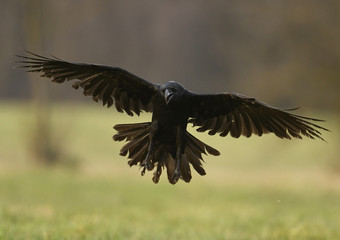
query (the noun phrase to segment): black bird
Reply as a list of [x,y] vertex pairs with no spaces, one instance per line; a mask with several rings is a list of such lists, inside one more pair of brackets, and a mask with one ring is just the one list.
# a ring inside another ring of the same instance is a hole
[[220,154],[218,150],[200,141],[186,130],[188,122],[198,127],[196,131],[201,132],[207,131],[211,135],[218,133],[223,137],[229,134],[235,138],[242,136],[249,137],[253,134],[260,136],[267,133],[272,133],[281,138],[291,139],[291,137],[302,139],[302,135],[313,139],[318,138],[323,140],[320,130],[328,131],[327,129],[314,123],[324,121],[317,119],[297,115],[290,112],[270,106],[255,99],[235,93],[205,94],[197,94],[187,90],[179,83],[172,81],[168,82],[163,85],[153,84],[118,67],[112,67],[99,65],[67,62],[57,58],[49,58],[28,52],[29,56],[19,56],[20,67],[27,68],[29,72],[42,72],[41,77],[51,78],[53,82],[62,83],[67,80],[77,80],[72,84],[75,89],[82,88],[84,96],[91,96],[95,102],[102,101],[103,105],[110,107],[114,104],[119,112],[125,112],[132,117],[134,113],[138,115],[143,111],[153,113],[151,122],[132,124],[118,124],[113,127],[119,132],[112,137],[116,141],[122,141],[126,139],[128,143],[121,148],[120,155],[129,157],[128,165],[138,165],[143,168],[141,173],[155,169],[152,180],[157,183],[164,168],[166,168],[169,182],[175,184],[180,178],[188,183],[192,179],[190,164],[201,176],[206,174],[202,166],[202,153],[216,156]]

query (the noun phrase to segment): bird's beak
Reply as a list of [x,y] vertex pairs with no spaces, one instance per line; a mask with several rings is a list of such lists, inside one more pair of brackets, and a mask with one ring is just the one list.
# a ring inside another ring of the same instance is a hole
[[173,92],[171,90],[167,89],[165,89],[164,96],[165,100],[167,104],[169,103],[171,98],[173,94]]

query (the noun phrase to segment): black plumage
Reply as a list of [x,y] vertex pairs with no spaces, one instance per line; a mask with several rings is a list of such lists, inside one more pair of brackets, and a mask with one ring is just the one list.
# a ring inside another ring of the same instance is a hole
[[132,124],[119,124],[113,127],[118,133],[112,137],[116,141],[126,140],[127,144],[122,147],[120,155],[129,157],[128,165],[141,165],[143,176],[147,170],[154,170],[153,182],[157,183],[164,168],[166,168],[169,182],[174,184],[180,179],[190,183],[191,177],[191,171],[190,164],[201,176],[206,174],[202,166],[203,159],[202,154],[220,155],[219,151],[197,139],[186,130],[188,122],[197,127],[197,131],[202,132],[208,131],[210,135],[218,134],[223,137],[229,134],[236,139],[242,136],[249,137],[254,134],[260,136],[267,133],[273,133],[278,137],[287,139],[307,137],[323,139],[320,130],[329,130],[315,123],[324,121],[322,120],[297,115],[288,110],[284,110],[273,107],[249,97],[234,93],[208,94],[198,94],[188,91],[179,83],[171,81],[163,85],[153,84],[120,68],[89,64],[67,62],[57,58],[49,58],[28,52],[29,56],[19,56],[20,67],[27,68],[27,72],[40,72],[42,77],[51,78],[53,82],[62,83],[66,81],[75,80],[72,86],[76,89],[82,88],[85,96],[92,96],[94,101],[102,101],[103,105],[110,107],[114,104],[118,112],[126,112],[129,116],[138,115],[143,111],[152,113],[152,122]]

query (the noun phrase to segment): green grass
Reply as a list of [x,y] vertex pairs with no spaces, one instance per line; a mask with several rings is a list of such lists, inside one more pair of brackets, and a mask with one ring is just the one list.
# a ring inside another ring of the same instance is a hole
[[0,239],[162,239],[340,239],[340,175],[337,169],[340,160],[338,147],[339,117],[334,114],[312,113],[313,116],[327,119],[325,126],[331,129],[332,133],[325,133],[328,143],[309,140],[284,141],[271,136],[248,139],[239,139],[212,137],[201,134],[194,134],[199,138],[214,146],[221,151],[221,157],[206,157],[205,168],[208,174],[203,177],[194,174],[191,184],[180,182],[174,186],[168,183],[165,174],[158,185],[151,182],[152,173],[148,173],[142,178],[137,167],[128,167],[126,159],[118,156],[121,143],[113,142],[111,138],[114,133],[112,126],[116,123],[146,121],[149,115],[139,118],[132,118],[117,114],[111,109],[104,109],[94,104],[82,105],[56,105],[51,109],[54,138],[54,143],[64,151],[65,161],[77,161],[78,168],[56,167],[52,169],[36,167],[29,154],[29,147],[31,143],[31,125],[34,115],[29,105],[9,103],[0,105],[1,132],[0,141]]

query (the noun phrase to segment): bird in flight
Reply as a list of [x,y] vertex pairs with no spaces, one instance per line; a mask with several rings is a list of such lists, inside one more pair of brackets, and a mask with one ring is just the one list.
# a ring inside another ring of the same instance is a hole
[[308,137],[313,139],[318,138],[323,140],[320,130],[329,130],[315,123],[324,121],[322,120],[297,115],[288,110],[284,110],[273,107],[250,97],[234,93],[227,92],[218,94],[199,94],[186,90],[179,82],[171,81],[161,85],[151,83],[121,68],[100,65],[68,62],[55,57],[45,57],[28,51],[28,56],[19,56],[20,67],[27,68],[27,72],[40,72],[42,77],[50,78],[53,82],[60,83],[75,80],[72,86],[76,89],[82,88],[84,96],[92,96],[93,100],[109,107],[114,106],[121,113],[126,112],[129,116],[138,115],[143,111],[153,113],[151,122],[115,125],[114,128],[118,133],[112,137],[116,141],[127,141],[120,151],[120,155],[128,157],[130,166],[139,165],[142,169],[141,174],[144,175],[146,171],[154,170],[152,181],[158,183],[163,170],[166,170],[168,179],[171,184],[176,184],[180,178],[189,183],[192,177],[190,164],[200,175],[206,175],[202,165],[203,160],[202,154],[220,155],[219,151],[196,138],[186,130],[188,123],[198,127],[197,132],[203,132],[208,131],[209,135],[218,134],[223,137],[229,135],[237,139],[241,136],[250,137],[254,134],[260,136],[269,133],[273,133],[278,137],[286,139]]

